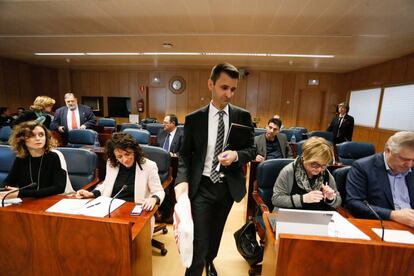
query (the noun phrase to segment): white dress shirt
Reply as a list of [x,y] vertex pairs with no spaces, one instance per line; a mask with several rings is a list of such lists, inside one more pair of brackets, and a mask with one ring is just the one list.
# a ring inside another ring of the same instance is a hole
[[[68,132],[70,130],[72,130],[72,110],[68,108],[67,117]],[[74,110],[77,123],[77,125],[78,129],[79,129],[81,125],[80,123],[80,119],[79,110],[77,106],[75,110]]]

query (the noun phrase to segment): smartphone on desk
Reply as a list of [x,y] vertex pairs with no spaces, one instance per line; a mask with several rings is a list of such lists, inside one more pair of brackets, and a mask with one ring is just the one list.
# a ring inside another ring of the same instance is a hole
[[139,204],[135,205],[135,206],[131,212],[131,216],[137,216],[141,215],[141,214],[143,210],[142,205],[140,204]]

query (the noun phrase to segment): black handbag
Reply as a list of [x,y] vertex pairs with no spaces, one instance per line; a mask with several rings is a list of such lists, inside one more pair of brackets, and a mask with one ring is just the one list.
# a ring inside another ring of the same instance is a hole
[[249,221],[238,230],[234,234],[234,236],[238,252],[241,254],[244,259],[248,262],[250,266],[252,266],[261,262],[263,258],[263,246],[260,246],[256,239],[256,229],[254,223],[251,221]]

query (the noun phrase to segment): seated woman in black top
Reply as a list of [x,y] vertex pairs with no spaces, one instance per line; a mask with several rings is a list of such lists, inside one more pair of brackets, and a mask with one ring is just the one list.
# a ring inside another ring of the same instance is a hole
[[323,138],[319,137],[311,137],[302,146],[302,156],[298,156],[294,161],[282,169],[274,185],[273,191],[272,202],[275,207],[284,208],[292,208],[318,210],[330,210],[340,206],[341,202],[341,198],[336,186],[335,180],[326,168],[333,159],[333,150],[332,145]]
[[[20,197],[43,197],[56,194],[63,193],[65,189],[67,179],[66,176],[66,171],[62,169],[59,155],[51,150],[55,146],[55,142],[51,137],[46,127],[41,123],[34,121],[28,121],[16,126],[12,133],[9,142],[16,154],[16,158],[9,174],[4,181],[3,185],[7,185],[9,189],[18,189],[15,187],[23,187],[35,182],[35,186],[8,195],[7,198]],[[0,199],[4,197],[5,191],[0,194]]]

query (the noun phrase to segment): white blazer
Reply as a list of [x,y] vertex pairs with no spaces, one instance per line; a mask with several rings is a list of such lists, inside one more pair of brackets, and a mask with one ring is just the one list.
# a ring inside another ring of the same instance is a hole
[[[164,190],[161,184],[156,163],[148,159],[144,158],[145,162],[141,164],[142,170],[140,168],[137,163],[136,168],[134,186],[134,201],[137,202],[148,197],[155,195],[160,199],[160,205],[163,201],[165,196]],[[108,160],[106,166],[106,176],[104,181],[95,188],[95,190],[99,190],[103,196],[111,197],[114,184],[116,179],[119,172],[119,167],[113,167]],[[152,231],[155,224],[154,216],[151,220]]]

